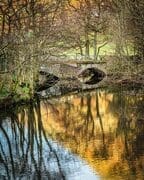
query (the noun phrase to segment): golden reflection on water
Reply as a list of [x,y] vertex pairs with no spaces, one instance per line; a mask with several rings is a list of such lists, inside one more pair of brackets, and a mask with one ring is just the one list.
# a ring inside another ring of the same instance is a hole
[[128,95],[121,93],[108,93],[105,91],[97,91],[78,95],[67,96],[47,102],[45,101],[41,102],[41,113],[43,125],[47,135],[51,136],[53,139],[58,141],[75,153],[86,160],[93,169],[100,174],[103,179],[144,179],[144,145],[142,144],[144,140],[144,122],[143,103],[144,97],[141,95]]
[[[11,110],[4,115],[0,114],[0,178],[8,177],[8,179],[24,176],[25,178],[40,179],[56,179],[60,177],[65,180],[69,175],[71,169],[71,176],[76,171],[74,169],[76,161],[82,163],[77,158],[77,156],[72,160],[73,154],[65,156],[65,151],[61,148],[57,148],[57,142],[65,148],[84,159],[93,170],[93,171],[101,176],[101,179],[120,179],[124,180],[139,179],[144,179],[144,110],[144,96],[141,92],[129,91],[122,91],[110,92],[107,90],[96,90],[91,92],[87,92],[75,95],[70,95],[59,98],[39,101],[39,98],[35,103],[31,103],[26,106],[19,107]],[[51,170],[54,168],[49,168],[53,162],[56,162],[58,168],[57,171]],[[67,162],[70,162],[68,168]],[[83,167],[86,166],[82,162]]]

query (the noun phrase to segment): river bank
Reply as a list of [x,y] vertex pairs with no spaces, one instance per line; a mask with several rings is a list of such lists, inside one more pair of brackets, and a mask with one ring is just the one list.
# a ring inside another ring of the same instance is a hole
[[67,79],[59,81],[56,85],[40,92],[36,92],[34,96],[32,98],[28,99],[16,99],[10,94],[9,96],[1,98],[0,101],[0,109],[3,109],[10,108],[16,105],[20,105],[29,103],[35,101],[35,99],[40,98],[49,98],[62,96],[66,94],[74,93],[74,94],[85,91],[102,88],[106,88],[117,89],[121,88],[126,89],[143,89],[144,85],[144,81],[142,80],[136,81],[138,80],[134,79],[130,78],[131,79],[125,78],[126,79],[112,78],[111,76],[107,76],[106,78],[97,84],[89,86],[90,85],[82,85],[77,81],[69,80]]
[[[70,64],[66,64],[62,63],[58,64],[54,63],[50,66],[50,70],[55,73],[57,70],[58,77],[52,74],[48,73],[46,68],[43,69],[45,70],[40,70],[39,84],[35,90],[35,94],[33,95],[29,98],[20,98],[22,97],[15,95],[17,94],[9,94],[0,98],[0,109],[7,108],[13,106],[17,104],[21,104],[28,103],[35,100],[37,98],[48,98],[60,96],[71,93],[76,93],[84,91],[89,90],[100,88],[110,87],[111,88],[118,88],[122,87],[126,89],[128,88],[133,89],[138,89],[138,88],[142,89],[144,86],[144,78],[142,74],[128,74],[126,75],[122,73],[112,72],[106,68],[105,68],[107,72],[103,73],[102,71],[95,67],[90,62],[80,63],[80,62],[75,65],[75,62],[71,62]],[[86,65],[87,68],[82,68],[81,69],[80,64],[82,67]]]

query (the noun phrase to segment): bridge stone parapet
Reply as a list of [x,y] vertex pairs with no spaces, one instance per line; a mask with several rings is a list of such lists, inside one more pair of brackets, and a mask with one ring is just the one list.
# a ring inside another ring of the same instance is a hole
[[40,71],[43,71],[54,75],[60,78],[68,78],[68,77],[72,78],[76,77],[80,70],[80,68],[78,67],[67,64],[60,64],[62,63],[58,64],[58,63],[56,64],[51,64],[43,66],[40,67]]

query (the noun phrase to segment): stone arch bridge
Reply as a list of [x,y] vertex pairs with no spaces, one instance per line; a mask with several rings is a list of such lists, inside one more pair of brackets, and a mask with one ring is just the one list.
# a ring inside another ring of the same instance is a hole
[[83,62],[79,63],[79,62],[72,63],[52,62],[47,62],[47,63],[43,65],[40,67],[40,71],[44,71],[44,72],[52,74],[60,78],[77,78],[79,75],[80,74],[86,70],[86,69],[93,68],[97,69],[105,73],[105,74],[107,73],[106,70],[105,64],[93,63],[89,63]]

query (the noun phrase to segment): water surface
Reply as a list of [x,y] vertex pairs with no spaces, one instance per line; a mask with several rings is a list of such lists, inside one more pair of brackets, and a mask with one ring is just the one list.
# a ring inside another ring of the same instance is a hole
[[39,100],[26,106],[16,107],[10,110],[5,110],[0,113],[0,179],[66,179],[70,180],[105,179],[144,179],[144,96],[142,91],[133,91],[135,90],[125,91],[120,89],[115,91],[105,90],[96,90],[73,95],[69,95],[58,98],[39,101]]

